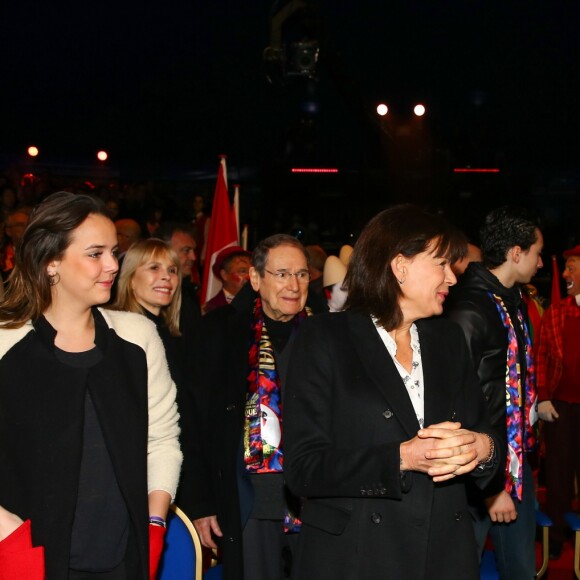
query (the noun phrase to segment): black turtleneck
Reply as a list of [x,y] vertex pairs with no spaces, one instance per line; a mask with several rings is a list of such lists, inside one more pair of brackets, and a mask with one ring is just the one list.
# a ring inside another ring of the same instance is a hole
[[269,318],[264,312],[264,320],[271,341],[275,351],[279,353],[283,351],[291,335],[294,328],[294,318],[286,322],[279,321]]

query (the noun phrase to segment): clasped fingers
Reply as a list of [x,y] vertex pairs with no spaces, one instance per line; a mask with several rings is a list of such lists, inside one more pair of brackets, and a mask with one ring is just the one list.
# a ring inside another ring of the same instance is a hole
[[433,466],[428,469],[427,473],[432,477],[434,482],[442,482],[457,476],[471,472],[477,465],[477,454],[474,452],[455,457],[445,462],[439,460],[433,462]]
[[464,434],[453,438],[441,440],[433,440],[431,446],[425,453],[425,457],[428,459],[444,459],[473,453],[477,454],[475,447],[475,435],[469,431]]

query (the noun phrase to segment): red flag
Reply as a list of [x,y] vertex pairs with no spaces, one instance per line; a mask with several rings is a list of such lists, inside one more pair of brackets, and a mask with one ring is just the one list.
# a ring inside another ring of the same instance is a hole
[[224,248],[234,245],[239,245],[238,240],[237,226],[228,193],[227,184],[227,174],[225,156],[220,156],[221,161],[219,166],[210,224],[206,246],[207,248],[204,266],[201,297],[201,303],[204,304],[216,295],[221,289],[221,282],[212,275],[212,268],[217,256]]
[[560,275],[558,267],[556,255],[553,255],[552,258],[553,272],[552,277],[551,300],[551,305],[558,306],[561,300],[560,279]]
[[234,216],[236,227],[238,234],[238,241],[240,237],[240,229],[239,212],[240,184],[234,184],[234,195],[232,209]]

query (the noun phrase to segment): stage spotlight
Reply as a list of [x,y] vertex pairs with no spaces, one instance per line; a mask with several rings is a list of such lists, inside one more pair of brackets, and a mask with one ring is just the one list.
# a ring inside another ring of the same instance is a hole
[[30,146],[29,148],[28,146],[27,152],[30,157],[34,157],[38,156],[39,152],[38,148],[35,146]]
[[383,116],[387,115],[388,111],[388,108],[386,104],[382,103],[378,105],[376,109],[378,115]]
[[102,162],[106,161],[108,159],[108,155],[106,151],[102,150],[100,150],[99,152],[98,150],[97,156],[98,160]]
[[414,113],[417,117],[421,117],[425,114],[426,110],[424,106],[421,104],[417,104],[414,108]]

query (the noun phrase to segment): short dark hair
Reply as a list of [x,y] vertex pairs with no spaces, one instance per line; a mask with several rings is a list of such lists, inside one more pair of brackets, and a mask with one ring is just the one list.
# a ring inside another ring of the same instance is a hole
[[536,231],[539,227],[539,220],[526,209],[514,206],[503,206],[487,214],[480,232],[481,248],[484,266],[488,269],[498,267],[506,261],[508,251],[515,246],[521,247],[523,251],[527,251],[537,240],[537,235]]
[[195,238],[195,230],[194,226],[185,222],[175,222],[169,221],[167,222],[163,222],[155,232],[155,237],[159,238],[166,242],[171,242],[171,239],[176,232],[181,232],[189,235],[193,238]]
[[308,265],[309,261],[308,255],[303,245],[299,240],[292,236],[287,234],[275,234],[259,242],[252,254],[252,264],[262,278],[264,277],[266,264],[270,250],[282,246],[291,246],[297,248],[303,253]]
[[429,213],[418,206],[406,204],[391,207],[381,212],[366,225],[354,247],[344,284],[348,292],[345,309],[371,315],[377,318],[379,324],[388,330],[398,327],[404,318],[398,302],[403,293],[391,267],[392,260],[399,254],[411,258],[426,250],[431,243],[435,255],[447,258],[452,264],[467,253],[467,240],[463,233],[451,225],[441,216]]

